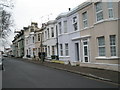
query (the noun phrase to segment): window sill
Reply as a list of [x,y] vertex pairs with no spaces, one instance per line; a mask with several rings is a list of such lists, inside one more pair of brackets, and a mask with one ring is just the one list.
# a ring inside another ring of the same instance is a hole
[[60,36],[62,36],[62,34],[57,35]]
[[98,21],[97,20],[95,24],[94,22],[94,25],[98,25],[97,24],[109,21],[115,21],[120,19],[116,18],[107,18],[109,19],[105,19]]
[[81,31],[89,29],[89,27],[84,27],[86,28],[81,29]]
[[79,30],[74,31],[67,34],[71,34],[76,33],[81,31]]
[[82,61],[84,60],[79,60],[81,64],[82,62],[83,64],[86,63],[91,63],[90,60],[88,62]]
[[58,56],[60,57],[64,57],[69,58],[71,56]]
[[64,33],[61,35],[68,35],[68,33]]
[[50,38],[54,38],[56,37],[52,37]]
[[102,23],[106,20],[102,19],[104,20],[96,21],[97,22],[93,24],[95,25],[101,23]]
[[120,58],[116,56],[114,57],[95,57],[95,59],[108,60],[118,59]]

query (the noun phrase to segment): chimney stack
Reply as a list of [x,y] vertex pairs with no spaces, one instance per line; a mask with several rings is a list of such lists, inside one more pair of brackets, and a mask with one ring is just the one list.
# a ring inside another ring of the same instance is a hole
[[69,8],[69,12],[71,9],[72,8]]

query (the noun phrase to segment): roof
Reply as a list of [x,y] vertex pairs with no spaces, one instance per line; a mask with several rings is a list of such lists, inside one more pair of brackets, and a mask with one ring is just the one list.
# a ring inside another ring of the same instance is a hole
[[56,22],[56,20],[51,20],[47,22],[47,25],[51,24],[55,24]]
[[62,12],[64,13],[60,13],[57,17],[56,19],[59,19],[63,17],[67,16],[68,12]]
[[67,16],[67,17],[73,14],[86,7],[92,4],[92,2],[85,2],[81,4],[67,12],[62,13],[58,15],[56,19],[59,19]]

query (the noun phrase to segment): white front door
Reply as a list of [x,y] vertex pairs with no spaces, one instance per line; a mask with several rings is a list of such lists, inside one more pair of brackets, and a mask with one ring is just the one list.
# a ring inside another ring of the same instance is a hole
[[88,40],[83,40],[83,62],[89,62],[89,58],[88,47]]

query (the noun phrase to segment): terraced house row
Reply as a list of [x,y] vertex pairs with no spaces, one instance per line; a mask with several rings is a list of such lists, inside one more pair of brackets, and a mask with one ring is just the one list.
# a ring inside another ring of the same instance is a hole
[[39,52],[45,52],[45,59],[48,60],[52,60],[54,55],[57,58],[53,58],[58,60],[63,61],[67,64],[69,63],[74,66],[78,65],[81,66],[88,67],[92,67],[111,70],[118,71],[120,55],[120,51],[119,47],[120,43],[120,32],[119,28],[120,26],[119,24],[120,18],[118,10],[120,3],[118,2],[102,2],[98,1],[100,2],[85,2],[71,10],[70,7],[68,12],[65,12],[58,15],[55,20],[51,20],[46,23],[43,23],[41,28],[38,28],[38,27],[37,23],[31,21],[31,25],[27,27],[24,27],[20,34],[17,34],[14,40],[13,41],[13,45],[12,47],[14,56],[18,57],[29,58],[33,60],[39,60]]

